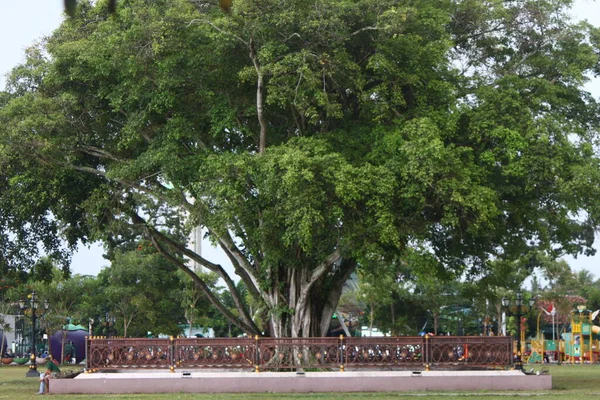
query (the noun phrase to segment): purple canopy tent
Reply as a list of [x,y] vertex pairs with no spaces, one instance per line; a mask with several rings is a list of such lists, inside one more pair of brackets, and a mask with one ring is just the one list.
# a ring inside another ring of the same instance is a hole
[[[85,340],[89,333],[84,329],[78,329],[78,326],[74,326],[70,325],[69,328],[73,327],[76,329],[63,331],[62,330],[55,333],[49,338],[51,353],[52,357],[61,363],[70,362],[72,359],[79,363],[85,358]],[[61,355],[62,342],[64,333],[66,333],[66,339],[65,344],[70,344],[65,347],[65,357],[66,361],[63,362]],[[67,353],[67,347],[71,350]]]

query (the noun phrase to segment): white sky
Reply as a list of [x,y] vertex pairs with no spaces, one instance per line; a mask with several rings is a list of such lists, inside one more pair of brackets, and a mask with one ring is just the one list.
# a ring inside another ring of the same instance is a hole
[[[24,49],[38,39],[49,34],[60,25],[62,20],[63,0],[0,0],[0,88],[4,88],[5,82],[5,75],[13,67],[24,61]],[[90,249],[82,248],[74,255],[72,266],[74,273],[96,275],[108,262],[101,257],[103,252],[101,246],[93,245]],[[576,0],[573,14],[581,19],[587,19],[596,26],[600,26],[600,2],[588,0]],[[600,278],[600,254],[594,257],[566,258],[574,270],[588,269],[596,278]],[[204,256],[218,263],[225,265],[230,264],[224,255],[219,254],[207,243],[203,243]],[[596,97],[600,97],[600,80],[596,80],[587,87]]]

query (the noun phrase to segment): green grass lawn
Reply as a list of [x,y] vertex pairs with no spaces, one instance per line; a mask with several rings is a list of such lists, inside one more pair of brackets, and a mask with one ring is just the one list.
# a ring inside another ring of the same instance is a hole
[[[263,394],[190,394],[181,393],[132,395],[50,395],[56,399],[113,399],[176,400],[180,399],[185,400],[197,399],[202,400],[234,400],[317,399],[339,400],[356,399],[367,399],[371,400],[390,399],[466,399],[475,400],[518,398],[525,397],[529,398],[591,400],[600,394],[600,365],[556,365],[543,368],[549,369],[553,379],[553,390],[549,391],[510,392],[422,392],[400,393],[359,393]],[[0,366],[0,399],[14,400],[31,399],[37,391],[39,384],[36,378],[24,378],[28,367],[16,366]],[[534,368],[539,371],[540,366]]]

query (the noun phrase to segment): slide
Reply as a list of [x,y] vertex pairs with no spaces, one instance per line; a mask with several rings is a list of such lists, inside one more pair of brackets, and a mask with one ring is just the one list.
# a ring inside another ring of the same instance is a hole
[[[592,333],[596,334],[597,336],[600,332],[600,326],[592,325],[591,329]],[[600,310],[597,310],[593,312],[590,319],[590,322],[594,320],[600,313]]]

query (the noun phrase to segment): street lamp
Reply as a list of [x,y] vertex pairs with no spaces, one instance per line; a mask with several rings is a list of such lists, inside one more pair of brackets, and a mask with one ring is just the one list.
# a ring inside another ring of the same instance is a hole
[[116,317],[107,312],[105,316],[103,324],[105,327],[106,338],[109,338],[110,334],[111,328],[115,323],[116,321]]
[[[40,310],[40,305],[35,290],[29,296],[29,303],[25,300],[19,300],[19,306],[25,316],[25,310],[30,310],[32,323],[31,332],[31,337],[30,364],[28,372],[26,373],[26,377],[39,377],[39,374],[37,370],[36,353],[36,323],[38,316],[38,310]],[[43,303],[43,308],[39,316],[42,317],[47,311],[50,304],[46,298]]]
[[[516,291],[515,307],[516,306],[517,327],[519,334],[517,340],[517,358],[515,362],[515,369],[522,371],[523,370],[522,355],[521,343],[521,339],[520,335],[521,329],[523,306],[523,294],[521,290]],[[502,300],[502,304],[505,308],[509,308],[510,304],[510,299],[503,297]],[[534,306],[536,300],[532,297],[530,298],[528,303],[530,308]]]
[[349,317],[348,322],[349,320],[349,325],[348,329],[349,327],[350,336],[354,336],[352,328],[352,312],[349,312]]

